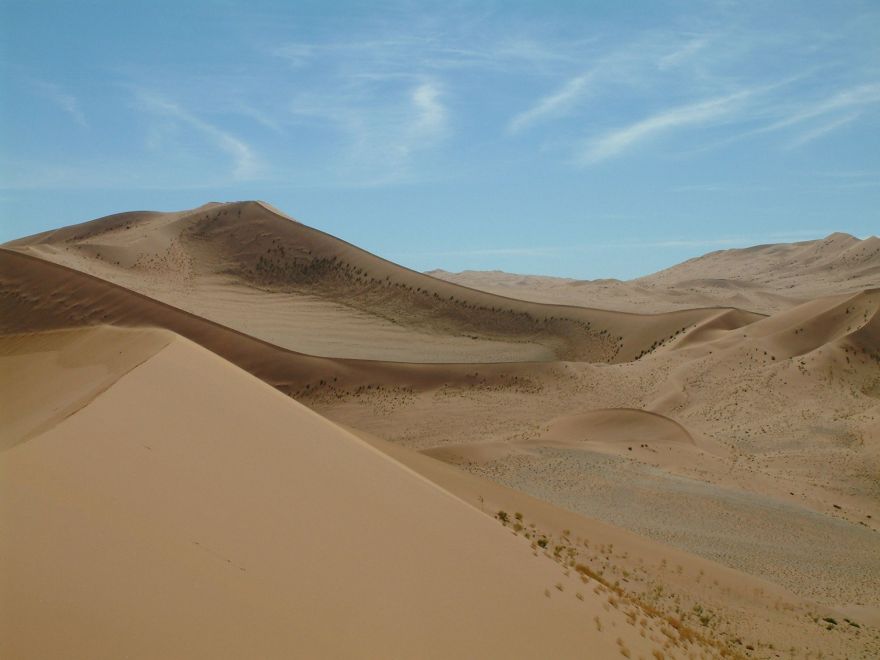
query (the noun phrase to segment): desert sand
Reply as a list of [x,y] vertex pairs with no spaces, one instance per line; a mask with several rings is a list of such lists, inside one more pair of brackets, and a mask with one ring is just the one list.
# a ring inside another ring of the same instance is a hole
[[3,587],[0,655],[11,657],[812,657],[871,658],[880,654],[880,241],[836,234],[823,241],[713,253],[634,282],[579,283],[499,274],[418,274],[298,222],[262,202],[240,202],[171,213],[128,212],[14,241],[0,248],[0,464]]

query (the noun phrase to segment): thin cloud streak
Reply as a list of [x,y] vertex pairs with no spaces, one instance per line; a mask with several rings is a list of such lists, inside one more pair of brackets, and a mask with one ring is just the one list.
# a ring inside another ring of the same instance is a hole
[[534,70],[541,70],[554,65],[570,65],[578,60],[569,53],[571,44],[549,45],[529,39],[492,39],[474,48],[475,39],[465,34],[451,40],[449,33],[426,31],[415,36],[393,35],[382,38],[354,40],[346,42],[290,42],[263,51],[269,55],[284,60],[292,69],[303,69],[323,61],[332,60],[349,69],[348,74],[354,69],[358,75],[369,75],[379,69],[383,75],[412,75],[413,69],[436,72],[469,69],[491,71],[521,71],[525,67]]
[[569,80],[556,92],[541,99],[531,108],[513,117],[508,125],[508,132],[516,133],[547,118],[559,115],[567,111],[584,93],[592,74],[583,74]]
[[843,126],[850,123],[859,118],[860,113],[852,113],[852,114],[836,119],[828,123],[824,124],[804,133],[787,144],[787,149],[793,149],[802,146],[838,129]]
[[237,179],[244,180],[253,178],[256,174],[258,169],[258,160],[252,148],[242,140],[212,124],[194,115],[170,100],[153,93],[137,89],[136,94],[138,101],[148,109],[158,114],[172,117],[194,128],[207,138],[219,149],[225,152],[233,159],[233,176]]
[[42,96],[73,118],[73,120],[83,128],[88,128],[88,123],[76,97],[63,90],[59,85],[43,81],[33,81],[33,84]]
[[633,89],[652,83],[658,70],[664,71],[685,64],[712,42],[709,36],[700,36],[681,46],[677,40],[662,39],[658,45],[649,38],[635,43],[628,43],[624,48],[614,48],[602,53],[585,53],[582,57],[594,59],[595,63],[589,72],[570,77],[558,90],[539,99],[528,109],[514,116],[507,124],[508,133],[515,134],[535,124],[569,114],[577,103],[594,87],[624,84]]
[[880,84],[872,83],[858,86],[841,91],[828,98],[805,106],[786,117],[767,126],[758,129],[753,133],[761,133],[774,131],[786,128],[805,121],[822,116],[834,111],[852,107],[880,103]]
[[676,50],[660,58],[657,65],[659,69],[664,70],[673,68],[685,62],[704,49],[710,44],[710,38],[703,36],[692,40]]
[[[803,104],[792,111],[790,107],[779,104],[770,106],[760,111],[763,116],[783,116],[767,125],[736,134],[714,143],[694,150],[696,152],[719,148],[747,138],[791,128],[809,120],[817,119],[833,112],[851,108],[868,106],[880,103],[880,84],[870,83],[840,91],[822,100]],[[787,147],[798,146],[798,140],[794,139]],[[830,128],[831,130],[849,122],[843,122]],[[858,119],[861,113],[854,113],[853,120]],[[819,131],[814,137],[818,137],[823,133]],[[805,136],[811,139],[809,130]]]
[[729,115],[740,106],[741,102],[753,94],[750,89],[740,92],[674,108],[654,115],[621,129],[613,130],[591,141],[580,156],[579,161],[584,164],[593,164],[619,155],[641,142],[656,135],[685,126],[710,123]]

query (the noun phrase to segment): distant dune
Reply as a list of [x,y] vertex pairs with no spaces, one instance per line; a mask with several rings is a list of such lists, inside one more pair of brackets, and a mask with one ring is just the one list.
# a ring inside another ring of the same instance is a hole
[[861,240],[845,233],[834,233],[824,239],[794,243],[764,245],[713,252],[647,276],[627,281],[604,279],[590,281],[532,275],[519,275],[495,271],[466,271],[458,273],[436,270],[427,273],[435,277],[489,292],[546,303],[576,305],[594,305],[608,309],[657,312],[701,306],[731,306],[766,314],[775,312],[816,297],[853,292],[880,285],[880,238],[874,236]]
[[305,225],[262,202],[235,202],[174,213],[124,213],[14,241],[0,249],[0,656],[17,658],[556,657],[562,658],[821,657],[875,658],[880,651],[880,245],[837,233],[821,241],[714,252],[639,280],[582,282],[502,273],[418,274]]

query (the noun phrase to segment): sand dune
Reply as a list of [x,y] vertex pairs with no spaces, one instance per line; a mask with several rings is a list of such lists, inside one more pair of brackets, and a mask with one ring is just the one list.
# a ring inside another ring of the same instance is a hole
[[602,310],[538,304],[487,294],[413,272],[277,213],[260,201],[207,205],[191,211],[158,214],[150,212],[121,214],[7,243],[7,247],[85,272],[291,350],[319,355],[420,362],[498,362],[564,359],[614,361],[630,359],[654,342],[724,311],[716,309],[689,309],[660,315],[622,314]]
[[[99,328],[2,339],[4,388],[10,386],[6,362],[40,354],[41,376],[67,380],[64,392],[44,391],[43,408],[64,404],[73,389],[90,397],[93,384],[72,382],[68,370],[111,364],[116,380],[75,413],[1,454],[4,534],[0,549],[5,576],[0,641],[4,657],[334,657],[582,657],[586,650],[609,658],[624,647],[639,655],[661,646],[627,624],[625,611],[602,608],[603,599],[590,591],[575,599],[577,584],[553,562],[534,558],[527,544],[491,520],[307,409],[190,342],[164,333]],[[130,348],[142,356],[148,342],[153,354],[132,370],[118,362],[118,350]],[[646,629],[660,640],[660,620],[653,616]],[[608,629],[600,633],[592,619],[599,615]]]
[[731,306],[766,314],[776,312],[816,297],[855,292],[877,286],[880,281],[880,238],[874,236],[861,240],[847,234],[835,233],[824,239],[794,243],[764,245],[713,252],[650,275],[627,281],[604,279],[588,281],[530,275],[519,275],[495,271],[467,271],[458,273],[436,270],[428,272],[434,277],[493,293],[547,303],[575,305],[593,305],[608,309],[661,312],[698,306]]
[[526,384],[560,369],[552,363],[416,364],[316,357],[287,350],[92,276],[20,253],[0,249],[0,332],[12,333],[107,324],[129,327],[155,327],[168,329],[205,347],[285,392],[296,395],[323,396],[331,399],[382,386],[407,392],[434,388],[455,383],[489,386],[497,384]]
[[285,657],[549,657],[597,657],[776,656],[875,657],[880,653],[880,507],[875,479],[880,465],[880,319],[876,240],[834,235],[823,241],[714,253],[637,281],[562,282],[490,274],[496,291],[552,302],[546,305],[482,292],[404,269],[294,220],[262,202],[240,202],[173,213],[129,212],[15,241],[0,250],[0,413],[4,588],[0,656]]
[[170,341],[170,335],[157,330],[121,332],[103,326],[87,334],[73,330],[41,335],[4,335],[3,378],[0,382],[0,398],[4,403],[0,411],[0,449],[5,449],[36,435],[72,415],[88,404],[123,375],[141,363]]

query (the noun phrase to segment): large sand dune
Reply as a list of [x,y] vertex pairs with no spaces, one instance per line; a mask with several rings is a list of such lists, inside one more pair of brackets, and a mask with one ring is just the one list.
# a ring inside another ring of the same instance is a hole
[[[0,465],[3,476],[3,655],[101,657],[348,657],[686,657],[690,654],[768,657],[876,657],[880,651],[880,493],[880,299],[875,242],[835,234],[824,241],[715,253],[633,283],[571,283],[571,299],[551,280],[533,290],[536,303],[495,295],[409,271],[296,221],[258,201],[167,213],[124,213],[12,242],[0,250]],[[521,289],[498,285],[498,293],[532,295],[526,280]]]
[[[6,366],[38,354],[37,370],[47,384],[59,378],[68,384],[62,393],[43,387],[40,407],[31,402],[27,413],[49,412],[78,391],[90,403],[0,455],[4,533],[0,548],[4,577],[0,638],[3,657],[214,657],[581,657],[588,652],[608,657],[625,648],[641,655],[659,647],[661,620],[653,616],[645,637],[627,624],[624,610],[602,608],[604,598],[585,590],[585,598],[575,598],[577,584],[555,562],[535,557],[527,544],[487,517],[312,412],[194,344],[165,332],[102,328],[6,337],[0,343],[4,391],[13,389],[16,372]],[[115,379],[98,392],[75,372],[90,366]],[[592,620],[598,615],[605,623],[601,633]]]
[[80,270],[286,348],[317,355],[417,362],[497,362],[566,359],[609,361],[629,360],[654,342],[724,311],[719,309],[689,309],[660,315],[622,314],[603,310],[536,304],[475,291],[402,268],[343,241],[278,214],[259,201],[210,205],[182,213],[125,213],[11,242],[7,247]]

